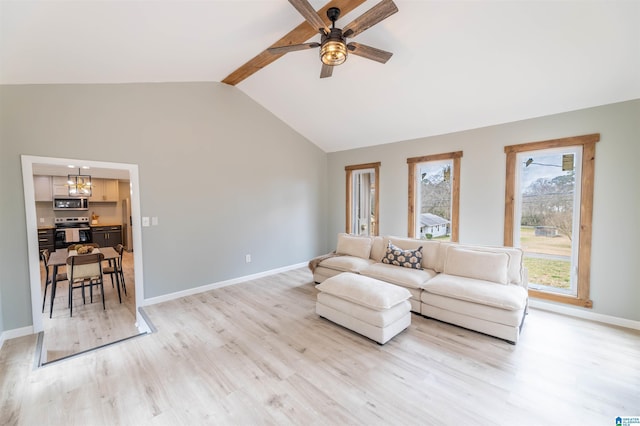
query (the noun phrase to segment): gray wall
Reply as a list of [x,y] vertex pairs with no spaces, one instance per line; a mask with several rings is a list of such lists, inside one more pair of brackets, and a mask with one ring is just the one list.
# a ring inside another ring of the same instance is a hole
[[505,173],[504,146],[508,145],[594,133],[601,133],[601,140],[596,147],[592,258],[591,269],[591,298],[594,303],[593,312],[639,321],[640,288],[635,270],[640,256],[640,228],[638,224],[640,205],[640,165],[640,100],[627,102],[451,134],[425,138],[329,154],[329,228],[330,246],[335,247],[337,233],[345,230],[345,165],[381,161],[380,178],[380,235],[407,235],[407,158],[461,150],[463,154],[461,165],[460,240],[466,243],[499,245],[503,243]]
[[[143,228],[143,241],[146,297],[153,297],[305,261],[335,246],[336,234],[344,230],[344,165],[381,161],[381,234],[406,235],[407,183],[407,157],[462,150],[460,235],[462,242],[501,245],[503,237],[505,145],[599,132],[602,140],[597,145],[591,291],[595,312],[640,321],[637,305],[640,295],[631,266],[640,258],[638,225],[640,168],[635,164],[640,155],[640,100],[469,131],[342,152],[326,154],[236,89],[216,83],[0,86],[0,332],[31,325],[31,318],[25,219],[20,154],[139,164],[142,216],[159,216],[160,226]],[[243,255],[252,253],[253,263],[245,264]]]
[[[173,83],[168,84],[0,86],[0,208],[2,232],[0,240],[0,332],[31,325],[31,315],[24,202],[20,154],[139,164],[141,215],[159,217],[159,226],[142,229],[146,298],[153,297],[302,262],[326,250],[326,154],[236,88],[217,83]],[[254,262],[245,264],[245,254],[251,253]]]

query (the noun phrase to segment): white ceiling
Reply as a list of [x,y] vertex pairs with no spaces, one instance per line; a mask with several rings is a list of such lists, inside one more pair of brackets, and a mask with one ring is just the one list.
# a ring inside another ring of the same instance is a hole
[[[395,53],[385,66],[353,55],[327,79],[319,79],[320,65],[316,50],[291,52],[239,84],[238,88],[327,152],[435,135],[611,103],[640,98],[640,1],[417,1],[395,0],[400,11],[353,40]],[[304,20],[286,0],[166,1],[25,1],[1,1],[0,6],[0,84],[165,82],[220,81]],[[371,0],[338,21],[341,28],[378,2]],[[309,1],[317,10],[328,1]]]

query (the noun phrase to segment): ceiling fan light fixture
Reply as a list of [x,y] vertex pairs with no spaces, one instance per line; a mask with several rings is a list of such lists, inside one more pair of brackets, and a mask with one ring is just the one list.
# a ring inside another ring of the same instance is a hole
[[327,16],[332,23],[332,27],[329,33],[324,32],[322,39],[320,54],[321,61],[326,65],[331,66],[341,65],[347,60],[347,47],[341,29],[335,27],[335,22],[339,17],[341,12],[339,8],[335,7],[332,7],[327,10]]
[[320,57],[322,62],[327,65],[331,66],[335,66],[343,64],[347,58],[347,47],[345,42],[341,39],[335,40],[337,39],[328,38],[322,45],[320,51]]
[[[286,53],[320,47],[319,56],[323,65],[320,74],[320,78],[331,77],[334,67],[345,62],[349,53],[384,64],[391,58],[392,53],[352,41],[347,44],[346,40],[352,38],[396,13],[398,9],[393,0],[383,0],[361,15],[342,29],[336,27],[336,22],[342,13],[339,7],[328,7],[326,11],[327,17],[331,24],[331,29],[327,25],[327,21],[321,17],[308,0],[288,0],[292,5],[305,19],[312,28],[317,30],[321,36],[321,43],[313,42],[300,43],[303,36],[308,40],[309,34],[298,32],[298,28],[311,29],[307,26],[299,27],[277,42],[280,46],[269,47],[266,51],[272,54],[268,62],[263,61],[262,56],[258,56],[223,80],[224,83],[235,85],[247,77],[238,78],[235,76],[241,72],[251,75],[255,70],[249,70],[249,68],[257,67],[261,68]],[[330,4],[344,4],[347,12],[352,10],[361,4],[364,0],[355,0],[351,1],[343,0],[335,1],[331,0]]]

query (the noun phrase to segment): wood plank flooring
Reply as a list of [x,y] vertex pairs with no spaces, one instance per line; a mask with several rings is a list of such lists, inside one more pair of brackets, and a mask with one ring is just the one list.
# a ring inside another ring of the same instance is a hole
[[[74,314],[71,318],[68,306],[68,281],[58,282],[52,318],[49,318],[49,303],[51,295],[51,285],[47,293],[47,301],[43,315],[43,322],[44,334],[42,356],[42,363],[50,362],[97,347],[139,334],[138,330],[135,325],[136,320],[135,309],[135,287],[133,261],[133,253],[123,252],[123,269],[127,286],[127,294],[121,293],[123,303],[119,303],[117,289],[112,287],[110,277],[106,275],[104,285],[106,310],[103,309],[99,290],[94,289],[93,303],[90,303],[88,290],[86,291],[87,303],[83,305],[82,300],[82,292],[75,289],[73,294],[74,306]],[[44,283],[44,268],[41,261],[41,282]]]
[[6,341],[0,355],[0,424],[185,425],[203,424],[230,425],[324,425],[328,424],[477,425],[615,425],[615,417],[640,414],[640,333],[532,309],[526,320],[520,342],[515,346],[494,338],[415,315],[409,328],[383,346],[318,317],[314,312],[316,292],[307,269],[299,269],[144,308],[158,332],[33,370],[34,335]]

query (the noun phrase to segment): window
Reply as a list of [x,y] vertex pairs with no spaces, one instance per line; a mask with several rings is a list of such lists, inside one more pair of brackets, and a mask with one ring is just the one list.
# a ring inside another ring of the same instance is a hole
[[379,229],[379,170],[381,162],[356,165],[346,166],[346,232],[350,234],[369,236],[373,236],[378,235]]
[[408,236],[414,238],[447,240],[452,241],[458,241],[460,170],[462,151],[412,158],[407,159],[408,167]]
[[592,308],[592,302],[589,297],[591,229],[595,151],[595,143],[599,141],[599,134],[589,135],[509,146],[505,147],[507,159],[504,245],[519,247],[523,250],[529,279],[529,295],[534,297]]

